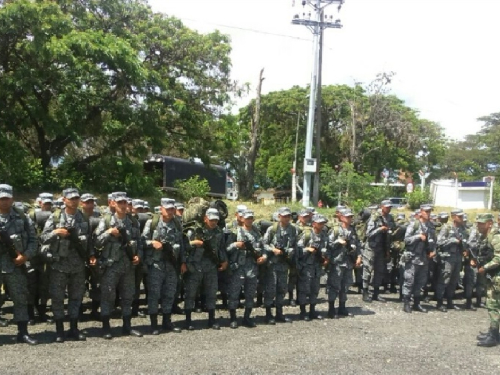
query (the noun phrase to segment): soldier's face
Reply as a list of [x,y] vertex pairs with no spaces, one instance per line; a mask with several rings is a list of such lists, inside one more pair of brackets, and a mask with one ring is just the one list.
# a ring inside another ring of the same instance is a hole
[[301,222],[303,224],[307,224],[309,221],[309,217],[307,216],[299,216],[298,218],[299,222]]
[[314,222],[313,221],[312,226],[316,233],[318,233],[322,231],[324,227],[325,223]]
[[176,209],[176,215],[182,217],[184,210],[185,209]]
[[52,204],[50,203],[44,203],[43,205],[42,203],[41,210],[44,211],[52,211]]
[[431,213],[431,211],[429,211],[421,210],[419,216],[421,218],[427,221],[427,219],[428,221]]
[[342,222],[346,224],[346,226],[350,226],[352,222],[352,216],[342,216]]
[[211,220],[206,216],[205,215],[204,221],[206,225],[209,229],[214,229],[216,228],[218,224],[218,220],[216,219]]
[[384,206],[380,209],[382,210],[382,214],[385,215],[389,214],[391,211],[392,206],[391,208],[391,206],[387,207]]
[[119,201],[115,201],[113,202],[113,206],[117,214],[126,214],[128,210],[128,206],[127,201],[123,200]]
[[161,207],[161,209],[160,210],[163,217],[163,218],[168,219],[173,219],[175,214],[175,208],[167,208]]
[[284,226],[290,225],[289,224],[291,220],[291,215],[279,215],[280,223]]
[[70,199],[66,198],[64,198],[64,203],[67,208],[72,209],[77,209],[80,204],[80,198],[78,197],[74,197]]
[[254,217],[246,217],[248,218],[243,218],[243,222],[246,227],[250,227],[252,226],[254,221]]
[[464,223],[463,216],[459,215],[453,215],[452,218],[455,224],[456,223],[458,225],[462,225]]
[[91,199],[84,202],[82,200],[81,204],[84,209],[84,210],[89,211],[93,211],[95,206],[94,200]]
[[485,223],[479,222],[477,224],[477,228],[479,233],[483,235],[486,235],[490,229],[492,227],[493,223],[492,221],[489,221]]
[[13,198],[9,198],[5,197],[6,198],[0,198],[0,210],[5,211],[10,210],[12,206],[14,201]]
[[244,221],[243,216],[242,216],[238,213],[236,213],[236,221],[241,225],[245,224],[244,223]]

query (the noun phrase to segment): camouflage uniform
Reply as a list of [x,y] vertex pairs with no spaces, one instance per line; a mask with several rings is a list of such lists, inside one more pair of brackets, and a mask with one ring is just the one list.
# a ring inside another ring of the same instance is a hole
[[[134,266],[124,250],[123,242],[135,249],[137,256],[142,260],[142,243],[139,231],[133,224],[131,219],[127,214],[123,219],[119,219],[116,214],[110,215],[105,215],[101,220],[95,234],[95,248],[102,249],[99,262],[103,270],[101,281],[101,318],[103,322],[104,338],[111,338],[109,327],[109,320],[115,301],[117,287],[120,293],[121,301],[122,313],[124,324],[124,331],[132,332],[133,336],[138,336],[136,331],[130,331],[130,323],[132,311],[132,306],[135,290],[135,271]],[[125,228],[127,238],[115,237],[108,232],[108,229],[113,227],[120,228]],[[116,199],[122,200],[123,196],[119,195]]]
[[[255,227],[248,231],[243,225],[236,230],[236,235],[232,235],[228,242],[227,253],[231,275],[228,290],[228,296],[229,298],[228,305],[231,317],[231,328],[237,328],[236,317],[236,309],[239,303],[239,297],[242,285],[244,289],[245,301],[245,312],[244,323],[249,322],[251,326],[255,325],[252,321],[248,322],[254,303],[254,299],[257,289],[259,270],[255,257],[259,255],[265,256],[261,236]],[[247,242],[251,243],[257,254],[255,256],[250,250],[245,248],[238,248],[235,242]],[[243,215],[249,215],[253,218],[253,212],[249,211],[244,211]]]
[[436,296],[438,303],[438,308],[442,307],[443,299],[445,295],[448,302],[447,308],[454,308],[453,301],[453,296],[459,281],[462,264],[464,244],[468,239],[469,235],[465,226],[456,226],[451,223],[442,226],[441,230],[437,238],[437,245],[439,249],[438,254],[440,262],[439,267],[439,275],[438,282],[436,286]]
[[[298,287],[298,273],[296,261],[295,261],[289,266],[288,282],[288,286],[289,302],[291,306],[295,306],[295,301],[293,297],[294,290]],[[305,225],[300,222],[294,223],[297,233],[297,238],[299,238],[303,231],[307,229],[308,230],[312,229],[310,223]]]
[[[340,304],[340,315],[345,315],[345,303],[347,300],[347,293],[353,281],[353,270],[354,262],[361,254],[361,248],[358,236],[354,227],[343,228],[342,223],[339,223],[333,227],[329,236],[329,244],[325,256],[328,260],[328,266],[327,270],[328,278],[328,285],[329,319],[336,316],[334,307],[335,301],[338,297]],[[346,241],[345,245],[340,244],[340,240]]]
[[[85,291],[85,264],[86,258],[82,258],[68,237],[61,237],[52,232],[56,229],[61,228],[75,227],[81,244],[86,249],[86,255],[88,255],[89,238],[89,227],[88,222],[84,220],[83,214],[78,209],[74,215],[70,215],[63,211],[58,214],[53,214],[47,221],[41,236],[41,241],[43,245],[49,245],[51,258],[51,274],[49,288],[52,301],[52,311],[56,320],[60,320],[64,319],[64,302],[66,287],[68,290],[68,314],[71,319],[78,319],[80,307]],[[53,217],[56,215],[60,216],[57,220]]]
[[[264,246],[268,259],[267,266],[265,270],[265,281],[264,304],[269,313],[274,300],[276,307],[277,315],[280,321],[284,320],[282,316],[284,301],[288,285],[287,281],[289,264],[292,264],[295,257],[295,249],[297,241],[297,232],[295,227],[291,223],[284,227],[279,224],[273,224],[273,226],[269,227],[266,232],[263,239]],[[273,248],[278,247],[284,254],[277,256],[273,253]],[[267,313],[269,321],[273,320],[271,315]]]
[[[8,251],[7,245],[0,239],[0,285],[3,283],[8,290],[13,302],[13,308],[14,320],[17,324],[18,328],[17,342],[25,342],[32,345],[36,345],[37,341],[32,339],[28,334],[27,327],[29,317],[27,309],[27,300],[28,296],[27,279],[25,270],[25,266],[16,266]],[[9,213],[5,214],[0,214],[0,228],[4,231],[4,236],[8,236],[12,240],[16,252],[23,254],[29,260],[35,256],[37,249],[37,243],[35,230],[31,220],[18,210],[11,208]],[[12,198],[12,187],[5,184],[0,184],[0,198]]]
[[[426,284],[428,276],[428,267],[429,261],[427,255],[435,251],[436,247],[435,230],[433,224],[428,221],[423,223],[419,220],[415,220],[408,225],[405,236],[405,251],[402,257],[402,261],[405,264],[404,273],[403,296],[405,304],[405,311],[409,312],[409,302],[412,295],[414,296],[414,309],[424,312],[420,305],[421,290]],[[426,240],[422,241],[420,237],[422,233],[426,233]]]
[[[186,317],[194,308],[198,289],[203,286],[203,294],[205,298],[206,307],[209,313],[211,322],[208,324],[212,327],[215,323],[213,315],[216,307],[216,299],[218,287],[218,272],[219,264],[227,262],[227,256],[225,246],[224,234],[220,228],[209,229],[204,224],[203,228],[191,229],[187,230],[187,236],[190,241],[197,239],[210,243],[211,252],[203,247],[190,246],[186,249],[185,256],[180,262],[186,263],[188,271],[185,276],[185,282],[186,290],[185,303]],[[187,323],[188,329],[192,329],[190,315]]]
[[[309,301],[310,307],[309,319],[322,318],[315,313],[315,306],[317,303],[317,299],[320,288],[320,281],[323,264],[323,257],[327,250],[328,242],[328,236],[323,230],[319,233],[315,233],[314,229],[303,231],[298,241],[297,246],[297,267],[299,275],[298,286],[298,301],[301,308],[301,319],[307,319],[305,315],[305,305]],[[309,247],[315,247],[317,250],[312,253],[305,249]],[[321,220],[317,218],[316,220]]]
[[[379,288],[382,283],[387,267],[386,259],[389,255],[390,249],[390,233],[395,227],[394,219],[391,214],[383,215],[377,212],[370,219],[367,226],[366,242],[363,252],[363,299],[369,302],[368,290],[371,279],[374,290],[373,299],[383,301],[379,294]],[[389,228],[386,233],[380,229],[385,226]]]

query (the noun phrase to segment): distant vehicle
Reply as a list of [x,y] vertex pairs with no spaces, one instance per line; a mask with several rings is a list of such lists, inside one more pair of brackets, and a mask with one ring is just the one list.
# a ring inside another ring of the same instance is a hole
[[146,171],[161,171],[161,179],[156,183],[166,191],[173,191],[177,190],[174,185],[176,180],[186,180],[194,176],[198,176],[202,179],[206,179],[210,187],[209,197],[222,198],[234,200],[238,198],[238,193],[234,178],[229,176],[227,170],[223,166],[217,165],[213,165],[207,166],[200,161],[196,161],[185,159],[161,155],[153,155],[144,161],[144,167]]
[[393,208],[398,209],[404,209],[406,206],[408,202],[407,203],[407,198],[397,197],[389,197],[391,198],[386,198],[391,201],[392,205]]

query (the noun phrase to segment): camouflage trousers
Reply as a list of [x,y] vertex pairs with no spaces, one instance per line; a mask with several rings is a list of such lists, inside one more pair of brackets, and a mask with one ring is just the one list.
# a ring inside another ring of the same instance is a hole
[[292,266],[289,268],[288,279],[288,293],[293,294],[294,290],[297,288],[298,280],[298,271],[296,266]]
[[202,287],[202,293],[205,298],[205,302],[207,310],[213,310],[216,306],[216,300],[218,285],[218,275],[216,265],[212,270],[204,271],[190,270],[185,275],[185,310],[193,310],[195,306],[195,302],[199,288]]
[[476,288],[476,294],[474,295],[479,296],[483,297],[485,295],[486,285],[486,278],[484,274],[477,274],[477,268],[473,267],[468,263],[464,265],[464,290],[465,298],[468,299],[473,298],[474,294],[474,288]]
[[145,284],[144,285],[146,294],[147,294],[147,286],[148,282],[146,281],[148,278],[147,272],[145,269],[145,265],[141,262],[139,265],[135,266],[135,280],[134,278],[135,284],[134,301],[138,301],[140,299],[141,289],[141,283]]
[[402,294],[407,297],[409,297],[412,295],[417,298],[420,298],[421,294],[422,288],[426,285],[428,276],[428,265],[426,264],[420,265],[414,264],[410,261],[405,263],[404,270],[404,280]]
[[387,268],[387,264],[386,262],[385,255],[382,249],[378,249],[374,250],[366,246],[362,252],[363,272],[363,288],[368,289],[371,281],[374,288],[377,288],[381,286],[383,278]]
[[102,277],[99,266],[91,266],[93,267],[88,267],[88,276],[90,287],[89,293],[89,297],[94,301],[99,302],[101,301],[101,290],[100,286]]
[[257,289],[259,270],[257,264],[251,263],[239,267],[238,269],[232,271],[228,292],[228,307],[230,310],[238,308],[239,298],[242,286],[244,288],[245,302],[245,308],[253,308],[254,304],[254,300]]
[[49,278],[51,270],[49,266],[45,267],[45,265],[39,265],[29,271],[27,275],[28,289],[28,305],[36,305],[39,303],[46,305],[49,298]]
[[500,326],[500,277],[495,277],[493,282],[489,283],[487,290],[486,307],[488,311],[490,322],[490,328],[494,329],[498,329]]
[[272,264],[270,264],[262,275],[265,284],[264,289],[264,307],[271,307],[274,301],[275,301],[276,306],[284,306],[284,301],[288,286],[287,280],[288,276],[288,267],[281,265],[277,266]]
[[347,293],[349,288],[353,281],[353,269],[346,267],[342,267],[338,265],[330,264],[329,266],[327,283],[328,287],[328,302],[334,302],[338,297],[340,302],[344,302],[347,301]]
[[29,320],[27,306],[28,291],[26,273],[17,266],[12,273],[0,273],[0,286],[3,283],[8,291],[13,303],[13,313],[15,322],[26,322]]
[[101,278],[101,303],[100,307],[101,311],[101,316],[110,316],[114,307],[116,296],[116,290],[118,289],[121,300],[122,315],[125,317],[127,316],[131,316],[131,308],[135,291],[135,271],[134,267],[128,259],[122,258],[121,260],[105,268]]
[[443,258],[439,266],[438,271],[439,272],[438,281],[436,287],[436,298],[439,300],[445,298],[452,299],[459,281],[462,264],[461,257],[449,256],[451,257]]
[[54,317],[57,320],[64,319],[65,315],[64,308],[64,302],[66,291],[67,289],[68,297],[68,314],[71,319],[77,319],[85,291],[85,271],[73,273],[67,273],[52,269],[51,274],[49,288],[52,304],[52,309]]
[[299,269],[298,286],[298,301],[299,305],[305,305],[309,301],[310,304],[316,304],[320,288],[321,270],[321,266],[318,264],[314,264],[312,265],[303,265],[301,269]]
[[177,288],[178,276],[174,265],[169,262],[159,262],[148,266],[147,276],[149,288],[148,293],[148,314],[158,314],[158,301],[161,300],[162,314],[171,314]]

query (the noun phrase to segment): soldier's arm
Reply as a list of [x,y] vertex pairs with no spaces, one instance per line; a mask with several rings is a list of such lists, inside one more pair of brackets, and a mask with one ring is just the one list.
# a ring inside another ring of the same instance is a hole
[[27,246],[23,253],[28,259],[28,260],[32,258],[36,255],[37,249],[37,240],[36,231],[34,226],[33,223],[29,217],[26,217],[25,222],[25,229],[27,233]]
[[43,232],[40,236],[40,240],[41,244],[45,245],[53,242],[57,239],[58,235],[52,232],[55,228],[55,227],[53,219],[53,215],[51,215],[47,220],[44,226]]
[[353,226],[352,228],[352,233],[351,238],[355,240],[353,241],[351,241],[351,245],[355,245],[356,247],[356,256],[362,256],[361,249],[361,243],[358,236],[355,228]]
[[217,248],[218,258],[221,263],[227,262],[228,260],[227,254],[226,251],[226,246],[225,241],[224,234],[220,234],[218,239]]
[[228,240],[226,244],[227,247],[226,248],[227,254],[231,254],[234,252],[238,249],[236,245],[237,239],[237,235],[234,233],[232,233],[228,236]]
[[373,218],[373,217],[369,219],[367,226],[366,233],[367,241],[374,238],[375,237],[380,233],[382,232],[381,227],[378,227],[376,224],[377,218]]
[[289,234],[290,242],[289,240],[288,248],[285,250],[288,256],[292,256],[295,252],[297,244],[297,230],[294,226],[290,226],[288,230],[290,231]]
[[416,242],[421,240],[420,235],[420,233],[414,234],[418,231],[419,225],[416,226],[415,224],[411,223],[407,228],[405,235],[404,241],[406,245],[411,245],[415,243]]
[[494,255],[492,260],[484,265],[483,267],[485,271],[486,271],[494,269],[498,269],[500,266],[500,234],[495,234],[491,242],[491,244],[494,250]]
[[453,236],[449,237],[449,229],[448,225],[443,225],[437,237],[437,246],[442,247],[447,247],[453,244],[457,244],[459,242],[458,239]]
[[145,224],[142,234],[142,236],[145,247],[149,248],[152,247],[152,241],[153,231],[151,230],[152,220],[153,219],[149,219]]
[[263,249],[265,253],[269,253],[273,251],[274,247],[273,243],[272,245],[273,239],[273,227],[271,226],[268,228],[267,228],[266,232],[263,237],[262,240],[263,245]]
[[110,240],[112,236],[107,230],[106,225],[105,218],[102,218],[99,223],[98,227],[96,229],[95,242],[95,246],[98,247],[103,247]]

